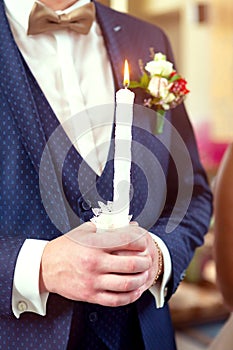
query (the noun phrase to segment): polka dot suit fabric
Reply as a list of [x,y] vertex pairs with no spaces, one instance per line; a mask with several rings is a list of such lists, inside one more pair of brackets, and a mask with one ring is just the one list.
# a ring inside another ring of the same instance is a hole
[[[94,175],[88,165],[84,163],[81,170],[82,159],[72,146],[65,159],[62,175],[62,185],[59,181],[58,167],[61,148],[69,142],[63,132],[57,144],[52,145],[46,165],[49,170],[47,179],[53,186],[52,194],[56,193],[53,201],[49,214],[43,203],[40,190],[40,164],[45,145],[58,125],[58,121],[15,45],[5,14],[3,0],[0,0],[0,184],[0,339],[0,349],[13,350],[41,349],[64,350],[103,350],[107,349],[116,350],[128,349],[136,343],[141,349],[152,350],[174,350],[175,346],[168,306],[156,311],[153,296],[147,291],[135,305],[115,309],[81,303],[75,303],[56,295],[50,295],[47,306],[47,313],[45,317],[25,312],[18,320],[13,316],[11,308],[11,296],[14,268],[18,253],[25,239],[30,238],[51,240],[77,225],[76,217],[86,222],[93,215],[90,206],[97,203],[96,193],[90,185]],[[208,223],[210,212],[208,187],[200,165],[192,132],[183,107],[176,111],[179,115],[177,127],[181,133],[184,124],[189,148],[194,160],[195,183],[194,196],[190,208],[197,210],[196,220],[188,220],[169,236],[164,234],[167,220],[167,211],[157,222],[153,222],[153,207],[142,225],[161,236],[167,245],[171,253],[174,268],[167,299],[177,288],[184,270],[193,253],[195,246],[200,244]],[[132,74],[136,80],[139,73],[137,62],[139,57],[136,53],[142,52],[141,58],[146,60],[149,47],[153,46],[158,51],[166,52],[171,55],[167,39],[160,30],[97,4],[97,17],[103,31],[115,76],[116,88],[121,88],[121,61],[119,57],[128,57],[132,65]],[[146,146],[159,159],[165,175],[170,175],[170,163],[169,156],[159,140],[149,133],[154,126],[149,115],[135,115],[135,119],[146,124],[142,128],[134,127],[133,136],[137,142]],[[131,211],[136,219],[147,201],[147,186],[143,169],[148,165],[144,154],[139,154],[137,149],[133,149],[132,183],[134,190]],[[112,198],[113,163],[109,161],[101,177],[96,179],[96,187],[101,198],[108,200]],[[137,103],[141,104],[144,98],[143,94],[137,93]],[[80,185],[86,189],[85,194],[80,192]],[[114,150],[110,149],[110,159]],[[169,129],[165,136],[170,137]],[[142,168],[138,167],[138,162],[142,164]],[[80,175],[77,183],[77,171]],[[168,113],[168,119],[173,117]]]

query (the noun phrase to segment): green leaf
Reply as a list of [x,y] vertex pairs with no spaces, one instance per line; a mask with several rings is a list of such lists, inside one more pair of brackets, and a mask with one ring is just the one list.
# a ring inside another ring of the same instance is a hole
[[141,88],[147,90],[147,88],[149,84],[150,79],[147,73],[145,72],[144,72],[140,79],[140,81],[130,81],[129,88]]
[[148,73],[144,73],[141,78],[140,83],[141,83],[141,87],[146,89],[148,85],[150,80],[148,75],[146,74]]
[[178,74],[174,75],[170,80],[169,78],[169,82],[173,82],[180,79],[182,77]]
[[135,81],[130,81],[129,88],[142,88],[141,82]]

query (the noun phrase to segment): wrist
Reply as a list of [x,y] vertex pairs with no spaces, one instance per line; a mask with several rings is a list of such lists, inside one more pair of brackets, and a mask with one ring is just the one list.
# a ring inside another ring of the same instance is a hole
[[42,266],[40,266],[39,282],[39,290],[40,294],[47,292],[44,282],[43,277],[42,270]]
[[42,294],[50,291],[46,288],[45,278],[44,273],[45,275],[45,266],[44,268],[45,262],[45,252],[50,242],[48,242],[48,243],[45,247],[42,254],[41,259],[40,265],[39,278],[39,290],[40,294]]

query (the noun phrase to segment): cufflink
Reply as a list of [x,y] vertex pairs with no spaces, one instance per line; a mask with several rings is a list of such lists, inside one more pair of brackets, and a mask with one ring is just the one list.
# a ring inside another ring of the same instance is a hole
[[19,301],[17,305],[17,308],[19,312],[25,312],[28,308],[28,306],[26,302],[24,301]]

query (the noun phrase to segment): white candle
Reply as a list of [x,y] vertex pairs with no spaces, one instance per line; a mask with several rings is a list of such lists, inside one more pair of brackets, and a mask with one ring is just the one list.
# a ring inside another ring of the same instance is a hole
[[132,135],[133,107],[135,94],[127,88],[129,84],[129,74],[128,61],[125,62],[124,83],[124,88],[117,91],[116,94],[116,108],[115,119],[116,123],[115,130],[115,143],[114,166],[114,175],[113,184],[114,188],[113,195],[113,202],[108,201],[106,204],[99,202],[99,208],[93,208],[94,217],[90,220],[94,222],[97,228],[97,232],[102,232],[102,230],[116,229],[128,225],[131,218],[129,211],[130,205],[130,195],[131,173],[131,153]]
[[115,143],[114,166],[114,178],[113,209],[117,214],[119,227],[128,225],[129,221],[130,192],[131,176],[131,153],[132,135],[133,107],[135,94],[127,88],[129,84],[129,75],[128,62],[125,60],[124,84],[125,88],[121,89],[116,92],[116,110],[115,119],[116,123],[115,132]]

